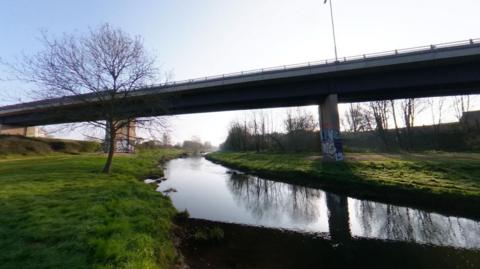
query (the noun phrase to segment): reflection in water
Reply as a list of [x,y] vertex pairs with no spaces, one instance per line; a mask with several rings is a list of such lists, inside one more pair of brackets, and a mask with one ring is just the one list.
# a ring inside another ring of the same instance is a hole
[[356,222],[354,234],[358,236],[425,243],[440,245],[473,248],[480,248],[480,226],[479,222],[463,218],[449,217],[414,209],[367,201],[361,201],[353,199],[349,199],[352,204],[354,214],[350,215],[351,220]]
[[327,193],[326,197],[327,201],[328,213],[329,232],[332,240],[337,242],[344,243],[348,242],[351,238],[350,229],[348,207],[348,201],[347,197],[343,196],[336,195],[331,193]]
[[250,211],[256,219],[279,219],[281,215],[287,215],[293,221],[297,223],[308,224],[317,221],[321,213],[318,206],[318,203],[322,196],[323,192],[319,190],[293,185],[279,183],[277,182],[264,180],[258,177],[239,174],[233,174],[228,181],[227,185],[238,205],[244,207]]
[[480,248],[480,223],[469,219],[445,216],[420,210],[380,203],[355,199],[324,192],[323,190],[267,180],[253,176],[227,173],[228,169],[201,158],[188,158],[170,161],[167,165],[167,181],[161,184],[159,190],[174,188],[179,191],[170,195],[175,205],[179,210],[188,209],[192,217],[212,220],[316,232],[329,232],[333,240],[341,243],[349,241],[352,236],[366,237],[470,248]]

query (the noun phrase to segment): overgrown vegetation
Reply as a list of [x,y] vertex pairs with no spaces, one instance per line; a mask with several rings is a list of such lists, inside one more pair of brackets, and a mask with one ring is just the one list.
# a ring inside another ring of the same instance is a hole
[[0,135],[0,158],[9,155],[45,155],[55,153],[68,153],[72,154],[81,153],[91,153],[99,151],[101,147],[100,143],[91,141],[86,141],[64,140],[58,139],[36,138],[32,138],[21,136],[16,136]]
[[280,132],[275,129],[272,118],[262,111],[255,111],[245,121],[235,121],[231,123],[226,140],[220,147],[222,150],[235,151],[250,151],[263,152],[267,151],[286,152],[293,152],[320,151],[320,136],[318,131],[316,130],[318,126],[312,114],[302,109],[298,108],[295,110],[288,110],[283,121],[284,132]]
[[480,154],[470,153],[437,153],[431,152],[427,154],[347,154],[347,161],[343,163],[336,163],[322,162],[321,157],[308,154],[272,154],[216,152],[208,155],[208,158],[218,161],[229,166],[265,176],[280,179],[302,181],[306,183],[314,183],[323,184],[356,195],[372,195],[376,198],[393,198],[397,191],[401,192],[401,198],[413,203],[418,202],[444,203],[452,202],[457,203],[448,206],[463,207],[473,207],[480,202]]
[[[427,151],[432,150],[454,152],[480,152],[480,129],[474,128],[466,128],[462,123],[450,123],[437,125],[412,127],[410,129],[409,151]],[[378,131],[346,132],[342,133],[342,139],[346,151],[355,152],[396,152],[405,151],[405,148],[400,145],[397,141],[403,141],[397,137],[403,137],[407,131],[406,128],[392,129],[384,130],[382,136],[378,136]]]
[[0,160],[0,268],[170,268],[176,258],[175,250],[170,235],[171,221],[175,211],[170,200],[139,180],[151,173],[162,173],[157,167],[159,159],[171,158],[181,154],[179,150],[170,149],[158,151],[145,151],[133,156],[117,156],[111,175],[100,174],[105,157],[96,154],[62,155],[8,159]]
[[[480,125],[466,122],[446,123],[437,122],[429,126],[414,126],[412,122],[406,127],[399,127],[395,122],[395,128],[388,128],[388,102],[371,102],[373,112],[358,104],[351,105],[345,118],[347,123],[343,124],[349,127],[341,134],[346,152],[409,152],[433,150],[455,152],[480,152]],[[317,124],[313,115],[305,110],[299,109],[295,110],[288,110],[285,117],[282,121],[283,128],[280,132],[272,128],[274,124],[269,116],[262,111],[255,111],[243,121],[235,121],[230,125],[225,142],[221,145],[221,149],[229,151],[245,152],[249,151],[264,152],[321,152],[320,134]]]

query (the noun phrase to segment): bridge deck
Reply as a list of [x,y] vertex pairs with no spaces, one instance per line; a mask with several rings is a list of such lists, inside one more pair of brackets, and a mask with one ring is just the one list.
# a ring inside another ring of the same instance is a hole
[[[175,114],[296,105],[314,104],[328,94],[337,93],[340,102],[365,101],[372,100],[474,93],[480,90],[480,39],[471,40],[342,58],[338,60],[330,60],[255,70],[149,86],[131,93],[132,102],[125,104],[125,116],[150,116],[166,114]],[[92,108],[75,98],[69,97],[58,98],[0,107],[0,124],[19,125],[37,125],[92,120],[97,120],[98,116]],[[150,103],[165,97],[169,100],[167,109]],[[82,115],[72,116],[73,112],[78,114],[80,108]]]

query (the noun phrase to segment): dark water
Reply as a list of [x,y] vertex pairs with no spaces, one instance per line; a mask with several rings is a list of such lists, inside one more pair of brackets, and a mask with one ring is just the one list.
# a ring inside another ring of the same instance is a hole
[[187,209],[191,217],[208,220],[285,229],[304,232],[328,233],[333,240],[340,242],[354,238],[378,239],[471,249],[480,249],[480,222],[464,218],[446,216],[421,210],[336,195],[317,189],[267,180],[254,176],[229,173],[229,169],[199,157],[172,160],[166,164],[166,176],[168,180],[159,185],[159,192],[173,187],[177,192],[169,193],[175,206],[179,210]]

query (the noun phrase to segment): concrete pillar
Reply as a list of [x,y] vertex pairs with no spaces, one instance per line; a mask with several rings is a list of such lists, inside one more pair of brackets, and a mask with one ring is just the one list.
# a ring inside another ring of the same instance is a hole
[[336,94],[331,94],[326,97],[319,105],[319,113],[320,129],[322,150],[323,156],[323,160],[328,161],[343,161],[344,157],[342,144],[340,136],[340,129],[338,107],[338,100]]
[[32,127],[14,126],[4,125],[0,124],[0,135],[13,135],[29,137],[37,137],[38,135],[38,128],[36,127]]
[[[125,126],[118,130],[116,135],[115,148],[116,152],[131,153],[135,153],[135,144],[137,139],[136,134],[136,125],[135,121],[128,121]],[[108,153],[110,137],[108,127],[105,136],[104,151]]]

